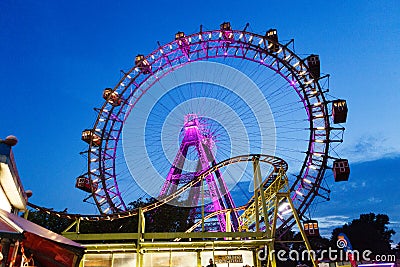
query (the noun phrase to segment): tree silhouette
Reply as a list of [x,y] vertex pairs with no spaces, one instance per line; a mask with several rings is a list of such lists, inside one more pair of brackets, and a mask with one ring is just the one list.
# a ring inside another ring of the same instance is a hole
[[396,233],[393,229],[388,229],[389,221],[389,216],[382,214],[375,215],[373,212],[368,214],[361,214],[359,219],[355,219],[350,224],[346,224],[342,227],[334,229],[331,238],[331,246],[335,248],[337,240],[338,233],[345,233],[348,237],[352,245],[353,249],[362,252],[369,249],[375,255],[380,254],[382,255],[391,253],[391,237]]
[[48,229],[49,230],[59,234],[67,228],[72,222],[73,221],[68,219],[62,218],[60,218],[56,216],[42,212],[34,210],[30,210],[28,214],[28,220],[41,226]]
[[396,254],[396,259],[400,259],[400,242],[399,242],[394,250],[395,256]]
[[[145,213],[146,223],[146,232],[173,232],[186,231],[190,226],[188,222],[189,213],[190,209],[166,204],[154,210]],[[113,220],[87,221],[80,221],[80,233],[130,233],[138,231],[138,216],[133,216],[131,217]],[[44,213],[39,211],[31,210],[28,215],[28,220],[59,234],[65,230],[73,221],[50,214]],[[156,199],[152,198],[144,200],[140,198],[137,200],[129,203],[129,209],[133,210],[137,208],[146,206],[157,201]]]

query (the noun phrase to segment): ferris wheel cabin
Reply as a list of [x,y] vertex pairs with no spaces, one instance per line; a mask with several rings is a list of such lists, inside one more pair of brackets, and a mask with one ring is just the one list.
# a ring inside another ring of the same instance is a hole
[[118,93],[119,92],[112,92],[114,91],[110,88],[105,88],[103,92],[103,98],[110,103],[112,106],[117,107],[115,106],[120,106],[122,101]]
[[347,105],[346,100],[338,99],[339,100],[334,100],[332,103],[332,112],[333,122],[336,124],[341,123],[345,123],[347,119],[348,108]]
[[307,57],[307,64],[309,68],[310,72],[310,79],[314,79],[316,80],[320,78],[320,63],[319,56],[313,54]]
[[76,178],[76,182],[75,187],[84,191],[88,193],[90,193],[94,192],[98,189],[98,185],[97,183],[92,181],[92,186],[90,185],[90,181],[88,177],[82,176],[80,176]]
[[230,23],[231,22],[225,22],[220,25],[220,29],[222,33],[222,37],[226,40],[232,40],[234,36],[232,30]]
[[347,159],[338,159],[334,161],[333,166],[333,171],[335,182],[346,181],[348,181],[350,173],[350,169],[349,164]]
[[152,68],[149,62],[145,59],[144,55],[143,55],[140,54],[135,57],[135,64],[139,70],[143,72],[145,74],[150,74]]
[[306,220],[308,221],[304,221],[303,226],[305,232],[308,237],[318,236],[320,235],[319,230],[318,221],[314,220]]
[[275,53],[279,51],[278,39],[277,30],[275,29],[271,29],[266,32],[266,36],[268,39],[268,47],[270,52],[275,52]]
[[183,32],[177,32],[175,35],[175,40],[177,40],[179,46],[186,55],[189,54],[190,50],[189,42],[188,41],[185,37],[185,33]]
[[101,145],[101,140],[100,136],[95,133],[94,132],[94,131],[90,129],[87,129],[82,132],[82,136],[81,139],[85,142],[92,145],[97,147]]

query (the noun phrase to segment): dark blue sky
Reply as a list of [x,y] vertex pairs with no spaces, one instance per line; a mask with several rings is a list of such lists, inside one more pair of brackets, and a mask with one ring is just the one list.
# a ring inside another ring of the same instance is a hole
[[[399,159],[391,160],[400,154],[399,125],[400,79],[398,65],[400,58],[398,43],[400,39],[400,6],[397,0],[391,1],[223,1],[183,2],[163,1],[21,1],[1,0],[0,5],[0,78],[1,104],[0,137],[15,134],[21,141],[15,148],[17,162],[25,188],[34,190],[33,202],[61,210],[68,206],[70,211],[96,212],[96,208],[82,205],[83,194],[74,188],[74,178],[85,170],[86,162],[78,153],[87,147],[80,139],[81,131],[94,123],[95,115],[92,108],[102,105],[102,88],[114,86],[120,77],[119,70],[131,68],[136,54],[141,53],[146,54],[158,47],[156,41],[163,43],[171,41],[176,31],[197,32],[201,23],[207,29],[218,28],[221,22],[229,20],[234,28],[242,28],[249,21],[251,31],[263,33],[270,28],[277,28],[282,40],[295,39],[296,52],[300,54],[319,53],[321,58],[322,72],[331,74],[332,94],[347,99],[350,110],[344,144],[340,150],[341,155],[350,159],[355,168],[349,184],[332,185],[333,192],[342,192],[346,198],[339,193],[333,195],[329,208],[335,214],[320,212],[321,216],[348,216],[349,220],[368,210],[368,206],[342,205],[339,201],[367,203],[375,202],[373,212],[387,212],[399,226],[399,181],[397,171]],[[400,241],[400,228],[396,240]]]

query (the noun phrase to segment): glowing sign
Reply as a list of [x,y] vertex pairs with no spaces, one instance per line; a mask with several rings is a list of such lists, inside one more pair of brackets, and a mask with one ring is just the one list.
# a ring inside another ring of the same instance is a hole
[[215,255],[214,257],[215,263],[243,263],[243,259],[242,255]]

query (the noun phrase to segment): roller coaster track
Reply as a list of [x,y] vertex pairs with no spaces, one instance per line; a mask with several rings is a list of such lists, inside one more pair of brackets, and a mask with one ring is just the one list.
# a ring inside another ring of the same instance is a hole
[[[254,223],[255,219],[254,214],[255,216],[255,208],[254,196],[245,205],[232,209],[225,209],[221,210],[211,213],[204,217],[204,221],[208,220],[220,214],[224,214],[228,212],[241,211],[245,212],[239,217],[240,225],[240,230],[248,230],[250,225]],[[264,189],[264,196],[266,201],[267,211],[268,214],[274,206],[273,199],[279,191],[283,189],[287,184],[286,182],[287,180],[284,169],[281,169],[278,176],[268,187]],[[203,220],[199,220],[192,226],[185,232],[187,233],[192,232],[202,224]],[[259,201],[261,201],[261,196],[259,196]],[[260,205],[259,209],[261,210],[262,208]]]

